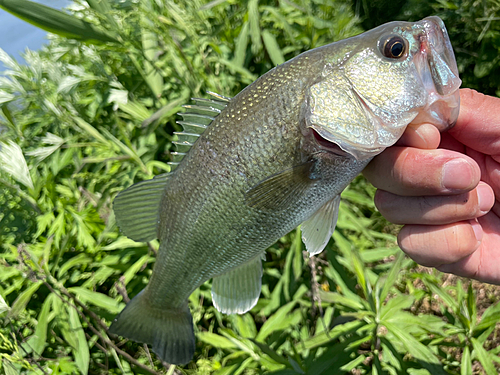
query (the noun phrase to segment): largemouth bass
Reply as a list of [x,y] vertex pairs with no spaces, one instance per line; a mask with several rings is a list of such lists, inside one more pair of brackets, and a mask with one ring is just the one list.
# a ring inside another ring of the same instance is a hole
[[436,16],[417,22],[391,22],[357,36],[308,51],[271,70],[231,99],[215,94],[212,99],[196,99],[183,115],[184,132],[179,134],[176,168],[173,172],[134,185],[118,195],[113,204],[117,222],[124,234],[137,241],[160,240],[160,248],[152,276],[146,288],[132,299],[110,326],[111,332],[152,346],[161,359],[174,364],[185,364],[191,360],[195,347],[193,324],[187,301],[193,291],[211,277],[213,303],[220,312],[243,314],[255,305],[260,295],[262,270],[261,258],[265,250],[277,240],[301,224],[306,250],[312,255],[320,253],[330,239],[336,223],[341,192],[373,157],[396,142],[411,121],[430,122],[443,131],[457,120],[459,105],[458,89],[461,84],[452,48],[443,22]]

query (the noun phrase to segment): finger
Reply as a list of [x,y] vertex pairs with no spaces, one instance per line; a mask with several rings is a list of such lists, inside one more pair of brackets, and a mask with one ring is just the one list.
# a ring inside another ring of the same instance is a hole
[[403,224],[444,225],[476,218],[485,215],[492,207],[495,201],[495,197],[492,188],[486,184],[481,182],[476,189],[466,193],[456,195],[438,196],[405,197],[387,192],[382,190],[378,190],[375,196],[375,204],[383,216],[392,223]]
[[401,249],[409,256],[418,263],[425,266],[436,267],[457,262],[473,253],[479,247],[483,234],[481,226],[476,220],[471,220],[445,225],[408,225],[402,228],[398,236],[398,242]]
[[374,186],[397,195],[410,196],[459,194],[472,190],[478,183],[481,177],[478,165],[468,156],[452,151],[440,149],[436,150],[424,150],[408,147],[391,147],[376,157],[372,161],[365,169],[363,173]]
[[500,242],[500,233],[497,232],[500,225],[500,218],[492,212],[478,219],[484,233],[481,243],[477,250],[466,256],[458,261],[442,265],[437,267],[440,271],[454,274],[465,277],[472,278],[489,283],[500,284],[500,266],[498,260],[500,257],[500,248],[498,245]]
[[500,108],[500,99],[482,94],[474,90],[466,89],[461,89],[460,94],[461,104],[459,117],[455,126],[449,131],[452,136],[465,145],[488,155],[500,155],[500,118],[499,114]]
[[409,124],[402,136],[395,145],[401,146],[405,146],[418,148],[423,149],[436,149],[440,142],[440,133],[438,129],[434,126],[430,124]]
[[466,149],[467,154],[474,159],[480,168],[481,172],[481,180],[485,182],[492,187],[497,197],[500,197],[500,163],[493,158],[493,157],[474,150],[470,148]]

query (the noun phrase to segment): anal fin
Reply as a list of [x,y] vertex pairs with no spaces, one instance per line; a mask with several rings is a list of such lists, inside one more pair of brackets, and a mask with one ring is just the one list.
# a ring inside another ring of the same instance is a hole
[[325,204],[306,221],[301,226],[302,234],[302,238],[307,250],[311,256],[321,253],[326,246],[334,231],[338,217],[340,201],[340,194]]
[[235,268],[224,274],[213,278],[212,287],[212,296],[214,306],[221,312],[227,314],[233,314],[235,313],[242,314],[250,310],[257,303],[261,290],[262,267],[261,254],[251,260]]

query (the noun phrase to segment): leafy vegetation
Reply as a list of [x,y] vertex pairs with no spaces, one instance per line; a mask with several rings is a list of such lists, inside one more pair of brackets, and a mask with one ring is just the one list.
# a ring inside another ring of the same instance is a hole
[[56,33],[44,50],[25,54],[27,64],[22,66],[0,51],[0,59],[8,69],[0,79],[0,187],[0,371],[6,374],[140,373],[231,374],[461,374],[499,374],[500,289],[453,278],[417,266],[398,250],[395,239],[396,227],[385,222],[373,205],[373,188],[360,176],[344,193],[336,233],[322,256],[306,258],[298,229],[271,246],[265,261],[262,296],[254,310],[244,315],[220,315],[212,305],[208,281],[189,298],[198,337],[194,361],[183,368],[164,365],[143,345],[109,336],[106,327],[127,300],[147,284],[159,243],[138,244],[122,236],[116,227],[111,202],[119,191],[136,182],[168,170],[177,111],[192,97],[204,97],[207,90],[231,96],[269,69],[305,50],[347,37],[388,19],[417,19],[432,14],[441,15],[447,24],[465,85],[499,95],[500,7],[498,1],[402,1],[399,8],[387,3],[339,0],[159,1],[78,0],[67,15],[41,8],[29,13],[31,4],[25,0],[0,0],[0,6]]

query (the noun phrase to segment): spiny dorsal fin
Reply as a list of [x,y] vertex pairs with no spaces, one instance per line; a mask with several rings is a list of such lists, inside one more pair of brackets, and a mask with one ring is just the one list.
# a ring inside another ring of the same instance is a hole
[[128,237],[135,241],[144,242],[153,240],[157,238],[157,232],[160,202],[166,186],[169,173],[159,175],[152,179],[140,182],[133,185],[118,194],[113,203],[113,208],[117,224],[121,231]]
[[226,106],[229,102],[230,98],[211,92],[207,92],[214,99],[191,98],[194,104],[183,105],[186,111],[182,113],[177,113],[184,119],[176,122],[184,127],[182,132],[174,132],[178,139],[173,142],[176,146],[176,152],[172,152],[173,157],[171,162],[167,163],[171,166],[171,170],[174,170],[180,163],[183,158],[189,151],[198,138]]

